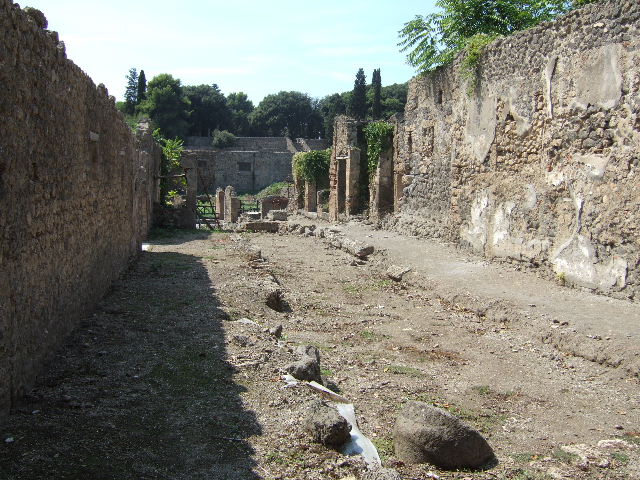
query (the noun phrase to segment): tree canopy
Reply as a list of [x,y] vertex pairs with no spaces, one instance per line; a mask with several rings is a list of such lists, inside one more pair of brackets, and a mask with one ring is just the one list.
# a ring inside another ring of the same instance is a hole
[[227,104],[227,100],[216,84],[209,85],[203,84],[195,86],[185,86],[183,90],[190,103],[190,110],[188,134],[195,136],[210,136],[214,130],[226,130],[230,128],[231,124],[231,112]]
[[365,118],[367,111],[366,92],[367,88],[366,81],[366,77],[363,69],[361,67],[357,72],[348,112],[357,119],[363,120]]
[[374,69],[372,77],[372,88],[373,92],[372,109],[372,118],[377,121],[381,116],[382,112],[381,95],[382,84],[381,77],[380,69]]
[[427,72],[451,62],[459,52],[465,48],[474,36],[481,35],[489,39],[510,34],[516,31],[532,27],[543,21],[547,21],[575,7],[589,3],[595,0],[438,0],[435,4],[443,10],[426,16],[417,15],[414,19],[404,24],[403,28],[399,31],[401,51],[407,53],[407,63],[416,68],[420,72]]
[[139,77],[136,68],[131,68],[126,76],[127,82],[124,98],[124,112],[130,115],[134,113],[136,105],[138,104],[137,97],[138,99],[138,85]]
[[311,98],[306,94],[295,91],[282,91],[276,94],[267,95],[253,111],[250,117],[256,135],[276,136],[305,137],[309,135],[313,122],[313,108]]
[[184,94],[183,88],[179,79],[175,79],[172,75],[164,73],[156,76],[148,83],[147,90],[147,97],[140,105],[140,109],[144,114],[148,115],[166,138],[181,137],[185,136],[189,128],[188,119],[189,101]]
[[247,136],[251,134],[251,125],[249,119],[251,113],[255,108],[252,101],[248,99],[247,93],[242,92],[241,92],[227,94],[227,102],[231,115],[231,122],[232,126],[231,130],[237,135],[243,136]]

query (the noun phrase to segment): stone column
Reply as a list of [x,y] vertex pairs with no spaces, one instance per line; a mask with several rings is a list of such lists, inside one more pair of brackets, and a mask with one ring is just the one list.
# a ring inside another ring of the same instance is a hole
[[306,181],[305,184],[304,207],[305,212],[315,212],[317,208],[317,191],[315,182],[310,182]]
[[225,193],[222,189],[218,188],[215,194],[215,207],[217,215],[219,220],[224,220],[225,216],[224,217],[225,201]]
[[350,148],[345,167],[345,212],[347,216],[354,214],[359,210],[359,190],[360,168],[360,149],[356,148]]
[[304,185],[304,181],[294,176],[294,187],[295,197],[293,205],[295,210],[299,210],[304,208],[304,200],[303,196]]
[[235,189],[231,186],[227,186],[225,190],[224,207],[224,215],[225,221],[231,223],[235,223],[239,217],[240,203],[240,199],[236,197]]
[[379,220],[386,214],[392,211],[394,206],[394,183],[393,160],[393,150],[389,149],[380,156],[376,173],[370,185],[370,218],[373,220]]
[[344,212],[345,200],[345,181],[346,159],[349,157],[343,156],[332,156],[332,160],[330,168],[330,185],[329,208],[329,219],[334,222],[339,220],[339,214]]

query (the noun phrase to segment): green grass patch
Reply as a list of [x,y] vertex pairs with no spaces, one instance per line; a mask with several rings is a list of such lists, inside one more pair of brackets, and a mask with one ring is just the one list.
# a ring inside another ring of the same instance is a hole
[[624,433],[623,438],[625,441],[636,444],[636,445],[640,445],[640,431],[632,431]]
[[370,438],[373,444],[374,444],[383,463],[383,464],[387,461],[389,457],[393,456],[394,451],[393,440],[391,437],[384,436]]
[[571,463],[579,458],[577,454],[570,453],[558,447],[553,450],[551,454],[552,457],[564,463],[570,464]]
[[385,368],[384,371],[387,372],[400,375],[405,375],[415,377],[423,377],[424,373],[420,370],[412,367],[400,365],[392,365]]
[[525,452],[527,453],[518,453],[511,455],[514,461],[515,461],[519,463],[527,463],[538,459],[540,456],[536,454]]
[[485,396],[489,395],[493,393],[493,391],[490,386],[484,385],[478,385],[472,387],[472,390],[481,395]]
[[629,463],[630,459],[630,458],[627,454],[619,452],[616,452],[612,454],[612,458],[617,462],[622,465],[625,465]]

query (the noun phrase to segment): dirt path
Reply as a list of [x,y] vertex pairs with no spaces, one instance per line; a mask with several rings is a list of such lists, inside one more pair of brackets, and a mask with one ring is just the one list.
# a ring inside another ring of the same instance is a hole
[[[617,369],[560,351],[562,335],[548,336],[547,332],[572,332],[574,319],[567,326],[561,314],[544,312],[544,291],[534,300],[523,294],[523,304],[488,290],[482,295],[470,289],[464,271],[482,268],[483,263],[461,263],[459,272],[443,263],[444,253],[431,253],[399,244],[393,234],[369,231],[350,225],[348,235],[361,236],[387,249],[361,264],[342,251],[328,247],[320,239],[290,235],[182,235],[156,241],[52,362],[52,367],[24,403],[0,429],[1,438],[14,440],[0,445],[0,479],[124,479],[313,479],[361,477],[363,462],[311,443],[300,423],[314,395],[303,388],[283,388],[280,369],[296,359],[295,346],[314,343],[321,351],[323,375],[355,404],[361,428],[376,444],[385,464],[399,470],[405,478],[423,478],[430,470],[445,478],[490,479],[596,478],[631,479],[640,477],[640,404],[638,382],[626,359]],[[394,460],[391,434],[396,413],[408,399],[421,399],[451,410],[485,434],[501,462],[488,472],[440,472],[427,466],[409,467]],[[384,273],[388,264],[421,263],[402,283],[391,282]],[[283,291],[291,311],[277,312],[265,305],[265,297],[276,288]],[[618,344],[619,334],[613,331],[592,342]],[[280,340],[268,330],[282,324],[284,335]],[[586,296],[592,304],[609,303],[607,298]],[[255,261],[257,247],[266,261]],[[395,248],[408,255],[396,257]],[[518,272],[497,271],[502,276]]]

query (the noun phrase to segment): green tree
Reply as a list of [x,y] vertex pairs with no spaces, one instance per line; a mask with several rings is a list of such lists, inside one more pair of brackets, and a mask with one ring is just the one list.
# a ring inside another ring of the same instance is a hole
[[349,106],[349,114],[355,118],[360,120],[364,120],[367,111],[366,94],[367,88],[366,81],[366,77],[362,68],[360,68],[357,73]]
[[135,112],[135,108],[138,102],[137,101],[138,74],[136,68],[131,68],[126,76],[127,84],[124,96],[124,112],[131,115]]
[[252,101],[248,99],[247,93],[242,92],[241,92],[227,94],[227,102],[231,115],[232,131],[239,136],[249,136],[251,133],[251,127],[249,119],[250,115],[255,108]]
[[575,2],[559,0],[439,0],[435,4],[443,10],[426,16],[418,15],[399,31],[401,51],[407,53],[407,63],[416,68],[420,72],[429,72],[440,66],[450,63],[461,50],[465,49],[473,37],[481,36],[485,39],[482,43],[476,41],[476,45],[483,45],[495,37],[508,35],[516,31],[529,28],[541,22],[550,20],[573,7]]
[[320,100],[319,104],[319,108],[323,124],[323,136],[331,141],[333,138],[333,130],[335,118],[339,115],[345,114],[347,110],[347,106],[341,94],[335,93],[336,94],[329,95]]
[[394,114],[404,112],[407,99],[408,89],[408,83],[404,83],[402,84],[394,84],[383,87],[381,92],[382,102],[382,113],[381,118],[387,119]]
[[163,136],[167,138],[178,137],[183,138],[187,133],[189,125],[188,120],[189,102],[184,93],[183,88],[179,79],[175,79],[172,75],[164,73],[156,76],[148,83],[147,92],[147,97],[140,105],[140,111],[149,116],[157,128],[161,130]]
[[292,138],[303,137],[308,134],[309,126],[312,121],[313,110],[311,98],[306,94],[295,91],[282,91],[276,94],[267,95],[250,115],[251,126],[255,134],[269,136],[288,136]]
[[189,119],[189,129],[188,134],[195,136],[210,136],[214,130],[226,130],[230,128],[231,124],[231,113],[227,104],[227,100],[216,84],[210,85],[184,86],[184,92],[190,103],[191,109]]
[[372,116],[373,120],[377,120],[381,118],[382,110],[382,99],[381,95],[382,91],[382,86],[380,69],[374,69],[372,77],[373,100],[372,103]]
[[136,102],[137,105],[146,99],[146,93],[147,85],[146,78],[144,70],[141,70],[138,77],[137,88]]
[[159,143],[162,148],[162,156],[160,168],[161,179],[160,182],[160,195],[161,203],[166,203],[169,191],[175,189],[184,189],[185,184],[184,179],[168,178],[168,174],[180,171],[181,165],[180,160],[184,149],[183,140],[177,138],[171,139],[165,138],[160,129],[153,130],[153,137]]

